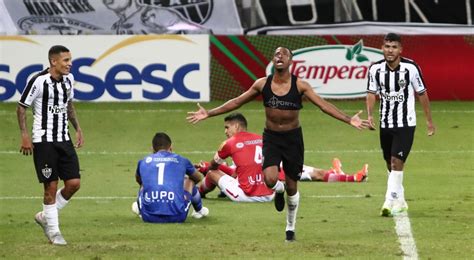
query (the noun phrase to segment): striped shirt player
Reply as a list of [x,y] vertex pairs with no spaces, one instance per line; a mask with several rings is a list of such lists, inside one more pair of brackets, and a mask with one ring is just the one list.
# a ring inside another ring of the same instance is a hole
[[[73,144],[68,131],[68,121],[72,124],[76,131],[77,147],[81,147],[83,143],[82,131],[72,103],[74,78],[70,72],[72,60],[70,51],[65,46],[57,45],[50,48],[48,55],[50,67],[41,72],[30,79],[22,94],[17,106],[17,115],[21,134],[22,142],[20,151],[25,155],[33,154],[33,158],[37,176],[44,188],[43,211],[38,212],[35,216],[35,220],[42,228],[49,241],[54,245],[63,245],[67,244],[60,232],[59,227],[58,210],[62,209],[80,186],[79,161]],[[31,106],[33,111],[32,139],[28,134],[26,124],[26,110]],[[57,190],[59,178],[64,181],[64,188]]]
[[393,70],[388,66],[386,60],[381,60],[373,64],[370,68],[367,92],[374,94],[379,94],[380,98],[380,128],[387,128],[416,127],[415,94],[421,95],[427,91],[419,67],[414,61],[401,57],[398,67]]
[[432,122],[429,101],[426,89],[420,69],[414,61],[400,56],[402,49],[400,35],[390,33],[385,36],[382,48],[384,59],[371,65],[368,75],[367,98],[367,104],[368,118],[372,128],[375,128],[372,115],[377,93],[380,98],[380,143],[389,174],[385,201],[381,211],[381,216],[392,216],[408,209],[404,196],[403,179],[403,170],[404,164],[410,152],[413,143],[416,124],[415,95],[417,95],[424,110],[427,121],[429,135],[434,134],[434,126]]
[[74,79],[73,74],[63,75],[59,81],[53,78],[48,71],[50,69],[45,69],[30,80],[25,89],[18,103],[25,108],[32,107],[34,120],[33,121],[32,139],[33,143],[46,142],[62,142],[71,140],[68,131],[68,115],[67,111],[69,102],[73,100],[73,89]]

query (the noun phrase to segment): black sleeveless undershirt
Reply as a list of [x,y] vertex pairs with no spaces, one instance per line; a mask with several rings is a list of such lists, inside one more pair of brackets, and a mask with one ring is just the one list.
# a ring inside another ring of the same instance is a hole
[[291,75],[291,85],[290,89],[287,94],[283,95],[284,96],[279,96],[273,93],[271,86],[273,74],[268,76],[265,84],[262,90],[263,102],[263,106],[283,110],[298,110],[302,108],[302,94],[299,93],[296,82],[298,77]]

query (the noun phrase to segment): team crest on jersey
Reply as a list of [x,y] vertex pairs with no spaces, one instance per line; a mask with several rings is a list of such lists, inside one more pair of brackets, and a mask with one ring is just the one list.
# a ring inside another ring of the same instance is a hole
[[244,147],[244,144],[241,142],[240,142],[236,144],[236,148],[238,148],[239,149]]
[[405,79],[401,78],[400,80],[399,78],[398,84],[402,89],[406,87],[407,83]]
[[52,168],[49,168],[47,164],[45,164],[45,166],[41,171],[43,175],[45,178],[49,178],[51,176],[52,172]]

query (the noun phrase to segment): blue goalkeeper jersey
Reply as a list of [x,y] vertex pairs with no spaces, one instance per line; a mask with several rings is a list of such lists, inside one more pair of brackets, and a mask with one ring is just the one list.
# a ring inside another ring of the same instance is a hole
[[188,159],[177,154],[165,151],[161,151],[147,156],[138,162],[137,170],[136,174],[141,177],[142,187],[139,192],[139,199],[142,205],[141,210],[151,215],[178,215],[188,210],[190,200],[185,200],[184,195],[184,190],[183,186],[185,174],[190,175],[195,172],[195,168]]

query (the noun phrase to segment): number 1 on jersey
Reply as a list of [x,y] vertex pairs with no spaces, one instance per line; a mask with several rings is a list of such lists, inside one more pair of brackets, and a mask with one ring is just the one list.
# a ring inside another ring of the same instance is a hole
[[158,179],[158,185],[163,185],[164,179],[164,173],[165,163],[159,163],[155,165],[158,169],[158,176],[157,181]]

